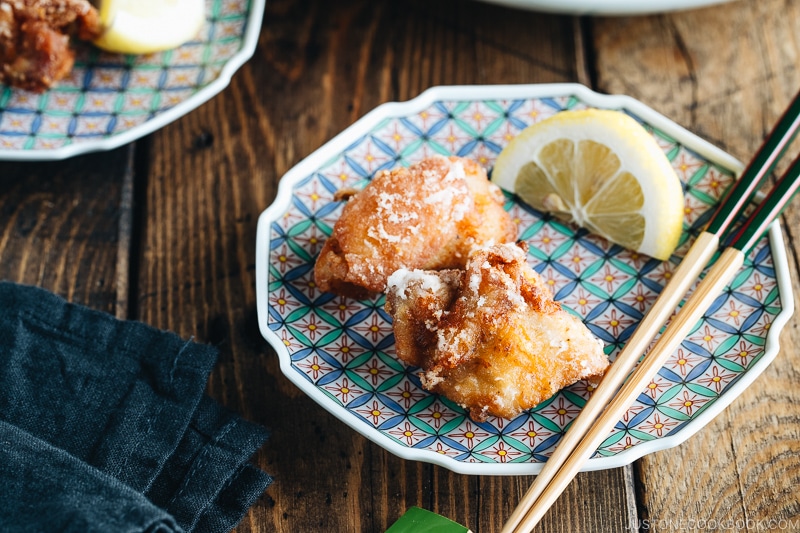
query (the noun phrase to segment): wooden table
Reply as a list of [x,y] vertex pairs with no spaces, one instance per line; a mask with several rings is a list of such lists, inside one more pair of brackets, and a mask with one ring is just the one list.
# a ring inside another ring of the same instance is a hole
[[[236,531],[329,532],[382,532],[412,504],[433,510],[483,533],[497,532],[533,478],[466,476],[429,464],[399,459],[357,434],[301,393],[280,373],[277,358],[257,330],[254,249],[257,217],[274,199],[278,181],[289,168],[380,103],[410,99],[432,85],[581,82],[600,92],[629,94],[742,160],[747,160],[800,85],[800,0],[744,0],[694,11],[630,18],[580,18],[520,11],[467,0],[362,1],[270,0],[256,55],[236,74],[230,87],[195,111],[130,146],[53,163],[0,163],[0,277],[47,288],[73,301],[218,346],[222,357],[208,385],[210,394],[249,419],[271,427],[273,435],[255,458],[276,480],[240,524]],[[792,319],[781,336],[781,353],[765,373],[708,426],[681,446],[647,456],[626,468],[581,474],[536,530],[569,532],[672,531],[679,519],[688,531],[710,530],[710,522],[747,526],[733,531],[800,530],[800,336],[797,319]],[[798,290],[796,229],[800,223],[800,207],[796,203],[783,218],[795,296]]]

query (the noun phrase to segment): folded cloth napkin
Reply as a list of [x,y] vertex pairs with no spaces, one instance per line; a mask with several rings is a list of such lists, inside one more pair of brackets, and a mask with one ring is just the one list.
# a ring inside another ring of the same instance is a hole
[[216,361],[216,350],[134,321],[120,321],[107,314],[69,303],[42,289],[0,281],[0,461],[0,523],[5,531],[229,531],[272,481],[270,477],[246,461],[268,437],[266,429],[237,417],[204,394],[208,375]]

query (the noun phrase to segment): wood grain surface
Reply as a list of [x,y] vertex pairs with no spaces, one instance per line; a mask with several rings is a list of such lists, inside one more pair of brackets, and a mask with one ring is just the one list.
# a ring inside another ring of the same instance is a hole
[[[643,17],[581,18],[520,11],[470,0],[379,2],[360,0],[269,0],[256,53],[220,95],[173,123],[130,146],[53,163],[0,163],[0,277],[46,288],[77,302],[218,346],[221,358],[208,384],[209,393],[242,416],[271,428],[273,434],[254,460],[276,479],[235,531],[381,533],[413,504],[438,512],[481,533],[497,532],[528,486],[532,477],[466,476],[433,465],[397,458],[341,423],[282,376],[275,354],[259,334],[255,305],[255,238],[257,217],[273,200],[283,173],[381,102],[408,100],[433,85],[581,82],[603,92],[631,95],[744,161],[752,153],[800,85],[800,0],[742,0],[706,9]],[[674,531],[676,522],[696,520],[743,521],[739,531],[769,531],[770,520],[800,522],[797,488],[800,477],[799,323],[793,318],[784,331],[780,356],[748,390],[707,427],[679,447],[653,454],[626,468],[580,474],[535,531],[544,532]],[[799,290],[797,250],[800,208],[793,206],[783,219],[795,293]]]
[[0,162],[0,277],[6,280],[43,287],[69,299],[114,314],[117,298],[116,276],[118,249],[118,227],[121,215],[119,200],[125,171],[124,148],[107,153],[79,157],[63,162],[35,164]]
[[[598,89],[603,92],[623,92],[637,98],[745,162],[749,159],[800,87],[798,2],[771,1],[738,1],[730,5],[668,15],[618,19],[597,19],[593,25],[593,47],[595,52]],[[731,526],[738,531],[800,530],[800,506],[797,489],[800,472],[800,395],[796,386],[800,364],[797,323],[793,320],[782,334],[781,345],[785,347],[769,368],[736,401],[696,436],[676,448],[646,456],[635,467],[642,525],[652,531],[673,531],[682,526]],[[796,251],[799,210],[795,202],[785,216],[786,240],[791,250]],[[796,252],[790,254],[795,300],[798,294]],[[786,157],[777,170],[785,169],[792,157]],[[796,142],[789,155],[798,153]]]
[[[268,6],[256,60],[248,64],[220,97],[152,136],[142,219],[142,259],[138,271],[138,319],[220,346],[223,357],[210,382],[210,393],[248,418],[269,426],[274,433],[259,459],[277,481],[240,526],[239,531],[383,531],[413,504],[431,509],[479,531],[497,531],[530,481],[524,478],[463,476],[435,466],[398,459],[349,429],[301,393],[281,375],[274,353],[259,336],[255,317],[254,268],[255,221],[259,213],[273,200],[280,175],[323,143],[382,102],[410,99],[431,85],[570,81],[577,76],[572,19],[515,12],[479,4],[443,1],[434,7],[415,1],[406,5],[354,1],[334,3],[275,2]],[[565,531],[618,531],[633,513],[631,477],[621,470],[584,474],[543,527]]]

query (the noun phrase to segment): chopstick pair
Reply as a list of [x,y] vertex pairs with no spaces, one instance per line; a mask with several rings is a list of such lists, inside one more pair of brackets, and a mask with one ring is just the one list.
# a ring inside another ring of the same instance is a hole
[[[791,200],[800,185],[800,155],[795,160],[759,205],[726,243],[721,255],[675,316],[669,320],[682,298],[699,277],[735,220],[740,217],[754,194],[766,180],[800,128],[800,93],[795,97],[739,179],[729,189],[705,229],[697,238],[651,309],[644,317],[590,398],[564,435],[542,470],[502,528],[501,533],[527,533],[537,524],[587,460],[605,439],[633,402],[741,267],[748,252]],[[637,363],[663,325],[669,321],[667,327],[636,368]]]

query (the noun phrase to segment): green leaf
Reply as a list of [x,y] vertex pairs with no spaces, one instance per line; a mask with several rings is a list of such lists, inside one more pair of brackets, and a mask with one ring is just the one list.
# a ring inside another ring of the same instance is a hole
[[313,223],[311,220],[307,219],[296,224],[289,229],[286,234],[290,237],[295,237],[300,234],[306,231]]
[[467,416],[459,416],[443,425],[440,430],[439,434],[443,435],[448,433],[454,430],[459,426],[466,420]]
[[311,311],[311,307],[304,306],[294,310],[286,317],[285,322],[288,324],[295,322],[299,320],[305,316]]
[[290,239],[287,239],[286,242],[289,248],[298,256],[307,262],[312,262],[313,258],[302,246],[298,244],[294,241]]
[[559,258],[569,251],[572,247],[573,243],[572,241],[566,241],[559,246],[551,253],[550,257],[554,260]]
[[430,425],[424,421],[418,418],[414,417],[409,417],[408,420],[413,426],[427,434],[432,435],[436,435],[437,433],[435,429]]
[[673,161],[680,151],[680,147],[678,146],[674,146],[665,153],[666,156],[669,161]]
[[609,300],[609,295],[599,287],[587,281],[580,285],[586,290],[592,294],[604,300]]
[[767,306],[771,304],[777,299],[779,295],[779,291],[777,286],[770,291],[763,302],[765,306]]
[[543,228],[545,224],[543,220],[539,220],[530,226],[520,235],[519,240],[528,240],[537,233]]
[[[505,113],[505,111],[502,106],[495,101],[489,100],[485,100],[487,101],[483,101],[483,104],[490,109],[501,115]],[[504,119],[503,122],[505,121]]]
[[566,236],[571,238],[574,237],[575,233],[570,227],[559,221],[555,219],[551,219],[549,222],[551,228]]
[[709,398],[715,398],[719,395],[713,390],[698,384],[690,382],[686,384],[686,388],[695,393],[702,396]]
[[651,131],[653,135],[662,139],[668,142],[669,143],[675,144],[677,143],[676,139],[659,130],[655,128],[651,128]]
[[655,439],[655,436],[645,432],[635,429],[629,429],[630,435],[642,441],[651,441]]
[[474,447],[472,451],[478,453],[487,449],[491,447],[498,442],[499,438],[498,436],[491,436],[484,440]]
[[288,324],[286,326],[289,331],[296,340],[302,344],[307,347],[313,347],[313,342],[307,337],[298,329]]
[[342,326],[338,319],[320,307],[316,307],[315,310],[316,315],[320,318],[326,323],[335,327],[338,328]]
[[601,259],[594,262],[587,267],[582,274],[581,277],[585,279],[593,275],[597,272],[604,266],[605,262],[603,259]]
[[328,237],[332,234],[333,228],[321,220],[316,218],[315,223],[316,227]]
[[638,270],[631,265],[616,258],[617,257],[613,257],[608,261],[611,265],[625,273],[632,276],[638,276]]
[[468,108],[471,103],[472,102],[466,102],[466,101],[458,104],[452,109],[451,114],[452,115],[456,115],[462,112]]
[[376,354],[379,359],[390,368],[396,372],[402,373],[400,377],[403,377],[402,374],[405,370],[405,366],[396,358],[385,353],[380,351],[376,352]]
[[368,351],[354,358],[346,364],[346,368],[351,370],[356,368],[364,364],[373,356],[374,352]]
[[708,205],[713,205],[717,201],[713,197],[699,190],[695,189],[689,189],[688,194],[696,198],[701,202]]
[[488,137],[502,125],[506,122],[504,117],[500,117],[488,125],[485,129],[483,133],[483,137]]
[[382,383],[378,387],[376,390],[380,392],[384,392],[394,387],[400,383],[404,378],[404,374],[397,374],[388,378]]
[[417,151],[424,143],[423,139],[418,138],[407,145],[400,153],[402,158],[406,158],[410,155]]
[[745,334],[741,337],[751,343],[756,345],[763,346],[766,344],[766,339],[763,337],[757,336],[750,334]]
[[682,388],[682,384],[677,384],[670,388],[665,391],[658,399],[658,405],[664,404],[668,402],[674,398],[679,393]]
[[461,119],[453,118],[453,122],[466,133],[472,137],[477,137],[480,135],[470,124],[465,121]]
[[[706,175],[710,167],[706,164],[700,167],[694,174],[688,178],[687,183],[690,187],[696,186]],[[715,202],[712,198],[712,204]]]
[[562,393],[564,397],[577,406],[582,408],[586,404],[586,400],[582,397],[578,395],[571,391],[564,389]]
[[735,372],[740,373],[744,372],[745,368],[739,364],[725,358],[719,357],[720,358],[715,358],[715,362],[724,368],[731,371]]
[[347,369],[345,371],[346,376],[352,380],[356,384],[361,388],[366,391],[374,391],[374,387],[360,375],[354,371]]
[[340,328],[337,328],[332,331],[325,334],[316,342],[316,346],[321,347],[333,342],[341,336],[342,332]]
[[677,420],[686,421],[692,418],[682,412],[669,407],[663,406],[658,406],[656,408],[659,412]]
[[[430,395],[423,398],[419,401],[413,404],[408,410],[408,415],[415,415],[429,407],[436,399],[436,396]],[[382,386],[378,389],[382,391],[385,388]]]
[[729,285],[731,289],[735,290],[747,281],[750,277],[754,269],[752,267],[743,269],[733,278]]
[[439,154],[447,156],[452,155],[448,149],[440,144],[432,140],[428,140],[428,146],[435,152]]
[[614,444],[620,441],[626,435],[627,431],[617,431],[612,434],[600,444],[599,448],[605,448]]
[[627,294],[632,291],[638,280],[634,278],[623,283],[615,292],[612,298],[616,300],[620,299]]
[[545,416],[535,412],[530,415],[536,422],[547,429],[556,433],[561,433],[562,429],[554,422]]
[[530,447],[529,447],[518,440],[514,438],[509,436],[505,436],[503,440],[508,445],[512,448],[518,451],[528,455],[530,454]]
[[[533,246],[529,246],[528,253],[530,255],[536,259],[543,262],[548,260],[549,256],[544,252]],[[521,237],[521,239],[525,239]]]
[[726,339],[718,346],[713,355],[718,356],[726,353],[734,347],[739,341],[739,336],[731,336]]

